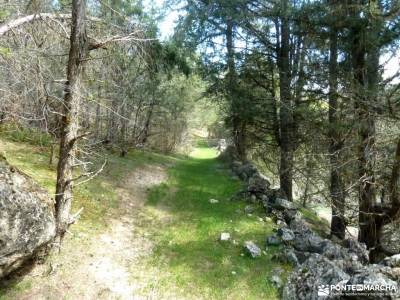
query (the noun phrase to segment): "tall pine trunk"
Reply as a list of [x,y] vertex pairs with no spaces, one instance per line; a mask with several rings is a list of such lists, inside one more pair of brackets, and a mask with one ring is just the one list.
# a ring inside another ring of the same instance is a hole
[[[367,64],[366,31],[360,19],[353,25],[351,32],[353,38],[351,51],[353,74],[354,79],[353,86],[353,91],[356,117],[358,121],[358,151],[357,155],[358,159],[359,193],[359,241],[365,243],[369,249],[373,248],[377,245],[378,235],[377,237],[376,217],[374,209],[375,201],[375,185],[374,166],[375,122],[371,109],[373,98],[368,92],[370,83],[368,78],[372,74],[367,74],[372,71],[371,67],[372,61]],[[354,14],[357,21],[358,15],[358,9]],[[367,58],[375,60],[372,56]]]
[[233,140],[236,152],[237,152],[239,159],[244,160],[246,159],[246,128],[245,123],[242,118],[240,114],[239,104],[239,100],[236,92],[237,86],[237,77],[235,64],[234,49],[234,45],[233,34],[234,24],[233,20],[229,18],[227,21],[226,32],[227,65],[228,69],[227,80],[227,91],[230,105],[231,109],[232,119],[232,128]]
[[81,77],[83,72],[84,62],[87,57],[88,48],[85,21],[86,17],[85,8],[86,10],[86,0],[72,0],[72,26],[70,40],[70,47],[67,71],[67,80],[63,104],[63,115],[61,123],[61,134],[59,160],[57,170],[57,178],[55,202],[57,229],[57,236],[60,243],[69,226],[73,220],[71,220],[70,212],[73,193],[73,168],[76,146],[76,142],[78,138],[79,122],[78,118],[81,99]]
[[280,157],[280,166],[279,170],[280,180],[280,186],[289,201],[292,201],[292,192],[294,149],[293,130],[294,132],[293,116],[292,97],[290,89],[290,80],[291,76],[290,71],[290,50],[289,46],[290,40],[290,31],[288,15],[288,0],[282,0],[281,2],[282,14],[280,28],[280,41],[278,57],[278,62],[280,85],[280,105],[279,109],[280,115],[280,148],[281,152]]
[[340,169],[340,166],[342,162],[341,154],[343,149],[342,137],[340,133],[340,127],[338,113],[338,78],[337,61],[338,57],[337,32],[335,28],[331,28],[330,39],[329,79],[329,134],[330,144],[329,148],[330,164],[330,193],[332,205],[331,234],[341,239],[344,239],[346,226],[344,217],[345,207],[345,199],[342,173]]

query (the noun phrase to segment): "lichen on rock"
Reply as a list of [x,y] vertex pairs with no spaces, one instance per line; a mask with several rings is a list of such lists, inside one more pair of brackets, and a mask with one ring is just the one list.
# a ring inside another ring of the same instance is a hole
[[48,193],[44,190],[29,177],[12,166],[2,156],[0,159],[0,279],[17,269],[26,261],[32,258],[52,241],[55,235],[55,221],[53,209],[52,200]]

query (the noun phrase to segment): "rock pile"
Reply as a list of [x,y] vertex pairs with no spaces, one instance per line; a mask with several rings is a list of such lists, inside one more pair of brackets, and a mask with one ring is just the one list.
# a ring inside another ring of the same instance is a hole
[[[294,203],[285,199],[279,189],[271,189],[271,184],[267,177],[260,173],[254,165],[249,162],[232,161],[231,168],[235,175],[246,183],[246,188],[245,192],[251,199],[255,199],[265,207],[266,211],[276,222],[279,228],[276,233],[266,238],[267,246],[273,245],[282,247],[282,259],[292,264],[294,268],[282,290],[282,298],[289,300],[302,299],[306,300],[320,299],[321,292],[328,292],[323,299],[339,299],[343,297],[353,297],[350,299],[400,299],[400,255],[395,255],[387,258],[378,264],[369,264],[369,254],[365,245],[350,239],[339,242],[334,242],[321,236],[311,229]],[[359,290],[357,295],[351,288],[363,286],[365,285],[389,287],[384,291],[369,291],[369,296]],[[386,241],[391,254],[399,253],[400,241]],[[332,286],[339,288],[347,285],[351,285],[350,290],[332,290]]]
[[0,278],[4,277],[21,266],[26,261],[36,256],[39,251],[44,249],[48,243],[52,241],[55,235],[55,221],[52,206],[52,201],[48,193],[41,189],[32,179],[18,171],[7,163],[5,159],[0,156]]

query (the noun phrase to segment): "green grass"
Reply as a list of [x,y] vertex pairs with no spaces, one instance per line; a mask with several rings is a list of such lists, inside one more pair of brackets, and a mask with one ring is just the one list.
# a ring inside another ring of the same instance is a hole
[[[94,163],[99,166],[103,163],[103,159],[107,159],[107,165],[101,174],[85,184],[75,187],[72,211],[73,213],[83,207],[83,211],[78,222],[70,228],[72,233],[64,244],[65,250],[60,255],[48,258],[55,264],[62,263],[70,260],[63,257],[69,255],[68,249],[77,249],[84,248],[89,236],[95,236],[105,231],[109,225],[109,221],[118,214],[118,198],[117,189],[122,184],[125,176],[136,168],[148,164],[172,164],[175,158],[141,151],[132,151],[124,158],[106,153],[101,154],[102,158]],[[45,146],[39,146],[35,143],[26,143],[16,142],[8,135],[0,133],[0,153],[6,157],[8,162],[30,176],[52,195],[55,193],[56,171],[56,164],[49,166],[50,148]],[[46,284],[46,282],[41,283],[39,278],[26,277],[22,280],[17,280],[6,288],[0,287],[0,299],[16,299],[20,293],[31,289],[34,284]]]
[[24,143],[28,143],[32,145],[39,146],[49,146],[54,143],[54,139],[51,135],[44,133],[38,129],[32,128],[23,127],[17,123],[8,123],[0,125],[0,132],[1,136],[15,142]]
[[[77,187],[74,192],[73,211],[84,208],[80,221],[70,228],[72,232],[65,251],[58,257],[51,258],[55,263],[64,261],[63,255],[69,256],[68,249],[84,249],[88,236],[94,236],[106,230],[110,219],[118,215],[118,189],[123,183],[123,178],[137,167],[150,164],[163,165],[168,169],[168,181],[150,190],[146,207],[144,209],[145,219],[138,231],[150,233],[155,245],[153,255],[141,262],[151,269],[157,269],[157,283],[149,282],[142,293],[150,293],[155,285],[161,296],[165,294],[187,299],[278,299],[278,291],[269,281],[275,267],[282,267],[288,271],[290,266],[284,265],[272,258],[280,250],[276,247],[269,247],[261,257],[254,259],[243,255],[243,241],[252,240],[264,250],[266,237],[275,228],[273,223],[258,220],[265,216],[261,208],[249,216],[244,213],[245,202],[230,200],[231,196],[240,189],[240,183],[230,177],[228,171],[215,157],[215,151],[206,147],[206,143],[200,143],[190,157],[178,156],[174,157],[139,151],[133,151],[123,158],[115,155],[103,153],[108,162],[104,172],[88,183]],[[0,136],[0,152],[4,153],[8,161],[35,179],[51,193],[54,193],[55,179],[55,167],[48,164],[50,151],[48,147],[35,144],[16,142],[8,136]],[[0,292],[0,299],[12,299],[36,285],[46,283],[39,281],[44,279],[29,277]],[[217,240],[221,232],[229,232],[235,242],[222,243]],[[132,278],[138,275],[137,271],[140,266],[131,265]],[[219,204],[209,204],[209,198],[219,199]],[[161,210],[168,216],[167,220],[158,214]],[[102,164],[101,158],[96,164]]]
[[[79,186],[74,190],[73,212],[83,207],[85,213],[82,216],[81,222],[76,226],[80,226],[85,230],[95,230],[107,225],[106,214],[107,211],[116,207],[116,195],[107,177],[102,175],[83,185]],[[50,150],[46,147],[34,146],[30,144],[18,143],[8,140],[3,139],[1,142],[0,151],[2,151],[9,162],[37,181],[40,185],[48,190],[51,195],[55,194],[56,169],[55,165],[49,165],[49,160]]]
[[[265,215],[261,209],[249,216],[243,212],[246,203],[239,201],[233,201],[229,199],[239,188],[241,183],[230,178],[227,171],[215,158],[216,153],[210,148],[197,148],[190,159],[181,160],[170,170],[168,183],[152,189],[148,202],[149,206],[159,206],[166,207],[173,216],[172,221],[163,225],[163,231],[154,230],[154,237],[156,244],[154,255],[150,263],[159,268],[163,278],[161,282],[162,286],[157,288],[179,291],[184,298],[229,299],[278,299],[278,292],[269,280],[274,268],[282,265],[272,259],[279,249],[271,246],[261,257],[253,259],[243,254],[243,243],[247,240],[252,240],[265,250],[265,237],[272,232],[274,225],[270,222],[259,221]],[[221,232],[229,232],[236,243],[231,242],[221,243],[218,239]],[[214,204],[208,203],[211,198],[218,199],[220,203]]]
[[[97,167],[100,167],[104,160],[107,160],[107,164],[103,172],[85,184],[77,186],[74,190],[73,212],[83,208],[83,213],[79,222],[74,227],[79,231],[86,231],[101,230],[107,226],[109,218],[117,208],[118,205],[116,189],[122,184],[122,180],[127,173],[131,172],[136,168],[148,164],[165,164],[173,162],[174,158],[168,156],[140,151],[131,151],[126,157],[122,158],[117,155],[102,153],[101,158],[94,162]],[[50,148],[43,146],[36,146],[30,143],[23,143],[15,142],[7,136],[0,136],[0,150],[11,164],[15,166],[36,180],[40,185],[48,190],[51,195],[55,194],[56,171],[56,164],[49,166]]]

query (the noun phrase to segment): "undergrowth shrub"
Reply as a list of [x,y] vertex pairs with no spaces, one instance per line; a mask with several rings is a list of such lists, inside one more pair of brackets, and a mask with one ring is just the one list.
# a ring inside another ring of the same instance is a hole
[[0,126],[0,134],[1,136],[14,142],[19,142],[28,143],[32,145],[44,147],[50,147],[53,142],[54,144],[54,138],[49,134],[44,132],[39,129],[35,128],[28,128],[16,123],[6,123],[1,125]]

